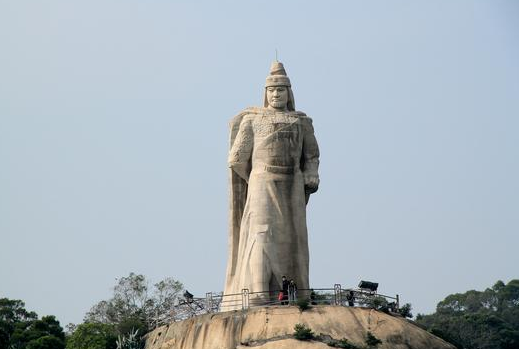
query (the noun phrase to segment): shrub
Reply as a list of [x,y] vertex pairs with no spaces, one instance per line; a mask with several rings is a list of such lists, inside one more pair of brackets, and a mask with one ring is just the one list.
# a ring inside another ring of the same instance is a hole
[[376,337],[370,332],[368,331],[366,336],[366,340],[365,341],[368,348],[376,348],[380,343],[381,345],[382,341]]
[[388,304],[387,300],[383,297],[379,296],[374,296],[370,298],[366,301],[366,305],[371,308],[381,311],[386,312],[388,312]]
[[294,327],[294,335],[295,339],[302,340],[310,340],[314,338],[314,335],[311,329],[306,326],[306,325],[298,323]]
[[142,347],[142,343],[143,344],[141,340],[138,336],[138,330],[135,330],[130,333],[126,335],[123,336],[119,336],[117,342],[116,341],[117,347],[117,349],[139,349]]
[[336,340],[332,339],[331,341],[327,342],[328,346],[339,348],[350,349],[361,349],[356,345],[354,344],[349,342],[346,338],[342,338],[344,339]]
[[399,308],[398,312],[401,315],[405,318],[412,318],[413,316],[411,312],[412,308],[411,304],[410,303],[406,303],[406,304]]
[[310,308],[309,302],[307,298],[302,298],[297,301],[297,305],[301,312],[302,312]]

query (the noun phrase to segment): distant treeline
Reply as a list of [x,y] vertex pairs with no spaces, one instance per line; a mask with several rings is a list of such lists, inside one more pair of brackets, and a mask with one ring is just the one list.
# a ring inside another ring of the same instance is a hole
[[460,349],[519,349],[519,280],[515,279],[505,285],[502,281],[496,282],[494,286],[483,291],[472,290],[467,292],[449,295],[437,305],[436,312],[430,315],[417,315],[416,323],[436,335],[453,344]]

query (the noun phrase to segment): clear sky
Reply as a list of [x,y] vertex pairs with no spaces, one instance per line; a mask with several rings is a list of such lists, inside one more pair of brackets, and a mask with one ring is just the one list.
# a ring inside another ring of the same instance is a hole
[[245,107],[262,103],[263,84],[276,49],[292,81],[297,108],[312,116],[321,150],[321,187],[308,206],[312,287],[355,286],[361,278],[380,283],[380,293],[400,294],[404,302],[412,302],[415,312],[428,313],[448,294],[487,287],[499,279],[519,278],[519,1],[274,1],[0,0],[0,296],[25,300],[28,309],[57,316],[63,324],[81,322],[86,311],[99,300],[109,298],[116,278],[136,271],[156,281],[171,275],[197,295],[223,290],[227,252],[227,127],[229,119]]

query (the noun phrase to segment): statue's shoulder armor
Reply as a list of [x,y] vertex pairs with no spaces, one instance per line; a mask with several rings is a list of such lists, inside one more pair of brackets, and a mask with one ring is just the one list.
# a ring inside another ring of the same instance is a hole
[[294,112],[290,112],[290,113],[299,118],[304,119],[310,119],[304,112],[298,111],[292,111]]
[[239,125],[245,117],[246,118],[253,118],[258,115],[262,114],[264,108],[256,107],[247,107],[238,114],[233,117],[230,121],[229,123],[232,128],[235,125]]
[[312,119],[303,112],[299,111],[295,111],[291,113],[295,114],[293,115],[299,118],[303,124],[312,124]]

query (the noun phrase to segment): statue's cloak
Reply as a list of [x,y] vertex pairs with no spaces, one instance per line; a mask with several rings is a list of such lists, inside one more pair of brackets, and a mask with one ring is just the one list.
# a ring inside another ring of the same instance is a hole
[[[229,252],[226,279],[226,284],[225,289],[227,293],[231,288],[237,265],[238,251],[240,236],[240,231],[241,221],[243,214],[247,196],[247,182],[229,167],[229,241]],[[256,114],[259,108],[248,108],[233,117],[229,124],[230,131],[229,134],[229,152],[231,149],[235,140],[242,120],[244,116],[250,113]]]

